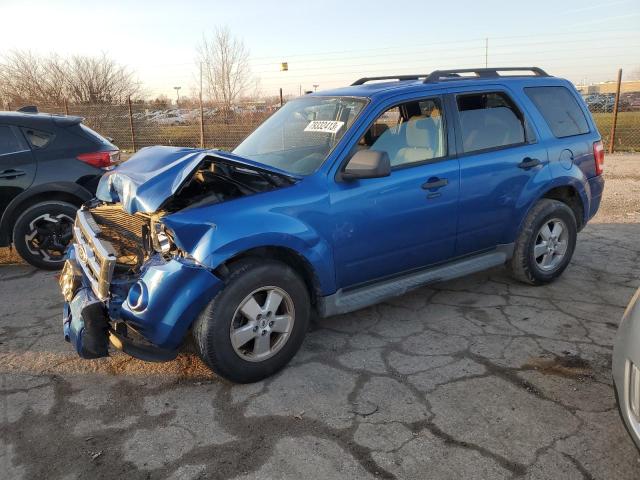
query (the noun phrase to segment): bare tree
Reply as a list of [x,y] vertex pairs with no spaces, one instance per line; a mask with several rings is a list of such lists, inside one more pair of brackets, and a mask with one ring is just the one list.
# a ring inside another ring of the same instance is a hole
[[229,110],[233,104],[251,83],[251,74],[249,64],[249,53],[242,41],[232,35],[228,27],[218,27],[209,39],[205,35],[197,48],[198,60],[202,64],[203,73],[204,93],[208,100],[221,102],[224,108]]
[[26,100],[39,102],[48,101],[58,102],[62,101],[65,79],[58,76],[63,64],[58,56],[52,56],[46,61],[29,51],[12,51],[4,57],[0,67],[0,94],[8,101],[16,103]]
[[126,67],[118,64],[103,53],[100,57],[72,56],[67,63],[68,80],[67,92],[71,100],[75,103],[105,103],[124,102],[128,96],[134,96],[139,90],[139,84],[134,80],[132,72]]
[[65,99],[74,103],[108,103],[124,101],[129,95],[134,96],[140,92],[140,85],[135,80],[132,72],[124,66],[118,64],[105,54],[96,57],[82,56],[74,56],[67,58],[54,54],[42,56],[29,51],[21,51],[15,50],[3,56],[0,62],[0,95],[13,104],[33,102],[38,103],[61,103]]

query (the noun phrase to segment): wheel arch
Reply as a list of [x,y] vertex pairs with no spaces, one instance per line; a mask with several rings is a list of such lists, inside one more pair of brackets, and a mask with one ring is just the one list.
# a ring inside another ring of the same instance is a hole
[[585,226],[585,207],[579,193],[575,187],[570,185],[556,186],[545,192],[541,199],[544,198],[561,201],[571,208],[574,214],[576,220],[577,230],[579,231]]
[[291,248],[278,245],[265,245],[251,248],[238,253],[230,257],[215,268],[214,273],[224,280],[228,274],[232,264],[250,257],[255,257],[266,259],[277,260],[287,265],[300,275],[307,287],[313,305],[316,305],[318,297],[323,295],[322,283],[311,262],[303,255]]
[[72,182],[54,182],[56,183],[43,184],[29,189],[23,192],[12,200],[7,207],[0,220],[0,245],[9,245],[11,242],[12,232],[16,221],[21,214],[28,208],[38,203],[49,201],[63,201],[79,207],[83,203],[91,199],[93,195],[83,187]]
[[515,229],[511,231],[510,241],[515,241],[522,230],[525,221],[530,212],[539,201],[546,198],[560,201],[569,206],[574,214],[578,231],[580,231],[587,224],[588,202],[587,195],[582,184],[574,179],[570,178],[568,179],[558,179],[554,182],[545,186],[531,202],[522,210]]

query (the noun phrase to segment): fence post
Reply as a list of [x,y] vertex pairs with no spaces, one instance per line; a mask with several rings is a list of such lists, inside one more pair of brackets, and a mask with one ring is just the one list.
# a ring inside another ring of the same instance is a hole
[[7,111],[11,111],[11,106],[10,102],[7,102]]
[[610,154],[614,153],[614,148],[616,128],[617,125],[618,109],[620,93],[622,76],[622,69],[618,69],[618,73],[615,100],[613,111],[613,118],[610,135],[609,150]]
[[284,106],[283,105],[283,92],[281,87],[279,91],[280,99],[280,107]]
[[200,91],[199,95],[200,117],[200,148],[204,148],[204,123],[203,102],[203,97],[202,93],[203,83],[202,62],[200,62]]
[[64,101],[64,105],[65,115],[68,116],[69,114],[68,103],[66,98],[64,98],[63,101]]
[[134,152],[136,152],[136,147],[135,134],[133,122],[132,112],[132,108],[130,96],[128,96],[128,108],[129,118],[131,137],[132,147]]

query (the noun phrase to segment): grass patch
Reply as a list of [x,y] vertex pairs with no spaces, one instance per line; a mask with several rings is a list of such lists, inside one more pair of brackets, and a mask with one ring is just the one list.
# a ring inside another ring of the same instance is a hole
[[[636,111],[632,112],[619,112],[616,129],[615,146],[614,144],[615,151],[630,151],[635,152],[640,151],[640,112]],[[610,140],[610,133],[613,117],[613,113],[592,113],[593,117],[602,137],[608,152]]]

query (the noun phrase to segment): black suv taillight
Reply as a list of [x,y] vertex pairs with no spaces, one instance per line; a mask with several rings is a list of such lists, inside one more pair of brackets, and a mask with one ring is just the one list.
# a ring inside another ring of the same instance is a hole
[[77,156],[77,159],[92,166],[99,168],[108,168],[112,166],[119,161],[120,157],[120,150],[113,150],[111,151],[105,151],[86,153],[81,154]]

